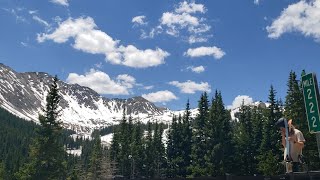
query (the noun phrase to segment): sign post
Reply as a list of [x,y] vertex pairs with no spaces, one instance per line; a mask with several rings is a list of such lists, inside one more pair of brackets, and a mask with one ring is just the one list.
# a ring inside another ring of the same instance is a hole
[[316,76],[314,73],[310,73],[302,76],[302,83],[304,99],[306,112],[308,122],[309,132],[312,133],[316,133],[317,143],[319,155],[320,158],[320,117],[318,100],[319,96],[318,84],[317,81]]

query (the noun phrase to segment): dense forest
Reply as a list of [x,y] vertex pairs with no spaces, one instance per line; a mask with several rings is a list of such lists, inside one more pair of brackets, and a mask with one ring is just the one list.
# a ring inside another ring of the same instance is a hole
[[[169,126],[156,122],[149,122],[146,126],[125,113],[119,125],[108,127],[92,133],[92,138],[86,139],[78,137],[74,139],[69,135],[75,132],[62,130],[59,118],[59,110],[57,105],[59,101],[57,82],[57,77],[49,90],[44,114],[39,116],[39,125],[18,118],[4,110],[0,108],[0,179],[106,179],[111,177],[126,178],[163,178],[223,176],[227,174],[242,175],[275,175],[284,173],[282,144],[279,131],[274,125],[277,120],[282,117],[293,119],[295,127],[303,132],[306,142],[303,152],[307,162],[301,169],[318,170],[320,166],[315,135],[309,133],[304,105],[301,85],[295,72],[290,72],[287,84],[287,94],[284,101],[277,97],[276,91],[271,84],[268,97],[268,106],[252,106],[243,104],[235,115],[235,120],[231,119],[230,110],[226,109],[221,92],[216,90],[211,98],[206,92],[202,93],[198,103],[199,112],[195,118],[190,117],[190,105],[188,100],[184,113],[173,118]],[[110,147],[101,144],[100,136],[114,133]],[[82,152],[80,156],[67,154],[67,149],[77,149],[81,147]],[[162,141],[165,135],[168,141]]]

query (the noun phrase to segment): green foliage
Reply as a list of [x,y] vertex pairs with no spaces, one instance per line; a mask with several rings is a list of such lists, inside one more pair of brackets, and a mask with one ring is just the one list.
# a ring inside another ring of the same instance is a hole
[[295,72],[291,71],[289,77],[287,85],[288,86],[286,99],[285,104],[285,111],[284,113],[286,118],[294,120],[293,121],[294,126],[300,130],[303,134],[306,140],[305,146],[303,150],[303,153],[307,160],[308,166],[309,166],[309,170],[319,170],[320,164],[318,152],[317,147],[316,138],[315,134],[311,134],[309,131],[308,127],[308,123],[305,111],[305,107],[303,97],[302,83],[299,84],[297,77]]
[[177,127],[176,132],[178,132],[177,136],[178,136],[176,144],[177,144],[177,152],[175,153],[178,153],[180,157],[177,158],[176,161],[179,168],[178,171],[177,175],[181,177],[187,177],[190,173],[191,175],[190,169],[191,161],[192,141],[192,131],[191,122],[192,120],[190,116],[191,112],[190,111],[190,107],[189,100],[188,100],[185,111],[182,117],[180,116],[178,120],[178,122],[179,122]]
[[205,176],[207,175],[206,170],[206,162],[205,157],[207,149],[208,149],[207,144],[206,125],[208,120],[209,110],[209,104],[208,97],[206,92],[204,92],[201,96],[198,105],[199,110],[199,114],[196,116],[193,129],[192,142],[192,154],[191,152],[192,163],[190,167],[191,171],[191,176],[195,177],[200,176]]
[[101,175],[102,167],[102,149],[100,136],[98,131],[94,131],[96,132],[93,132],[92,137],[94,139],[93,142],[93,147],[90,158],[89,169],[88,177],[91,179],[99,179]]
[[134,126],[133,138],[132,143],[131,151],[132,157],[131,161],[132,165],[131,166],[132,170],[131,174],[132,178],[137,177],[141,177],[143,174],[145,168],[144,167],[144,161],[145,157],[144,146],[143,132],[140,121],[138,121]]
[[234,161],[234,146],[232,140],[232,136],[231,121],[230,112],[225,109],[221,94],[220,92],[216,91],[210,109],[207,123],[206,127],[207,135],[207,146],[212,148],[208,148],[205,156],[207,167],[207,171],[209,175],[214,176],[221,176],[231,172]]
[[58,104],[61,98],[58,92],[57,77],[55,77],[48,94],[46,100],[47,104],[44,110],[44,116],[40,115],[39,119],[41,126],[37,131],[37,135],[34,141],[30,147],[29,158],[30,159],[28,163],[24,165],[16,175],[18,179],[66,179],[66,173],[65,171],[66,167],[66,163],[65,158],[66,154],[64,150],[61,138],[62,127],[60,125],[61,123],[58,119],[59,115]]
[[259,162],[258,167],[260,171],[265,175],[275,175],[281,173],[283,168],[280,167],[283,166],[279,163],[283,160],[282,155],[283,154],[280,149],[281,147],[280,139],[281,139],[280,135],[278,128],[274,126],[277,120],[282,117],[282,113],[280,109],[279,104],[275,99],[276,93],[273,87],[271,85],[268,102],[270,103],[269,107],[265,110],[265,115],[262,134],[263,135],[260,150]]
[[1,161],[0,164],[0,179],[4,179],[5,177],[5,167],[3,163]]
[[[47,98],[43,116],[39,116],[40,126],[20,119],[0,108],[0,147],[0,179],[95,179],[109,178],[113,175],[122,175],[126,178],[167,178],[217,176],[223,176],[228,173],[239,175],[248,175],[261,174],[270,176],[282,173],[283,166],[279,163],[283,160],[283,152],[281,151],[280,134],[274,124],[283,115],[282,100],[276,100],[276,92],[272,85],[269,92],[268,107],[260,107],[242,105],[235,116],[237,120],[231,120],[230,111],[226,109],[220,92],[216,90],[210,106],[207,93],[202,93],[198,105],[199,111],[195,119],[191,118],[189,101],[187,101],[185,112],[178,116],[173,116],[167,135],[166,149],[162,140],[165,125],[157,122],[144,124],[134,120],[131,116],[127,117],[124,110],[122,119],[118,125],[110,126],[92,134],[92,140],[79,138],[73,139],[67,136],[75,132],[62,131],[58,106],[60,100],[57,83],[56,77]],[[302,90],[294,72],[290,72],[284,113],[285,117],[292,119],[294,123],[303,133],[306,139],[306,145],[304,149],[304,154],[307,158],[311,169],[316,170],[320,165],[315,138],[308,130],[302,95]],[[102,146],[100,136],[109,134],[113,131],[113,138],[110,149]],[[80,157],[66,154],[63,143],[67,149],[82,148],[82,153]],[[148,131],[145,137],[143,131]]]
[[255,161],[254,157],[255,157],[253,143],[254,138],[253,131],[253,127],[251,109],[249,106],[246,106],[242,105],[237,116],[239,122],[238,125],[236,133],[234,137],[235,139],[237,150],[236,156],[238,164],[237,163],[238,168],[237,169],[236,174],[243,175],[252,175],[257,172],[256,171],[255,166]]
[[6,177],[9,179],[13,179],[13,175],[20,167],[22,165],[26,162],[26,158],[28,155],[29,144],[31,144],[31,140],[35,135],[34,131],[37,126],[36,124],[19,118],[13,115],[4,109],[0,108],[0,140],[1,144],[0,149],[0,159],[6,167]]

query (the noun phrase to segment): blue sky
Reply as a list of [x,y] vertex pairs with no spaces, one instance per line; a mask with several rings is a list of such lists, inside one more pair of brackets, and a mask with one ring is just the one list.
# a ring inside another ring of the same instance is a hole
[[0,62],[5,64],[20,72],[39,71],[58,76],[63,81],[88,86],[105,96],[111,98],[126,98],[136,96],[142,96],[160,106],[165,106],[173,110],[184,109],[188,97],[192,107],[196,107],[201,93],[206,90],[211,97],[216,89],[221,90],[225,105],[236,105],[243,97],[247,101],[266,101],[270,85],[274,86],[277,92],[277,98],[285,98],[287,88],[286,84],[291,69],[299,74],[304,69],[308,72],[320,73],[320,0],[301,1],[297,0],[252,0],[240,1],[220,0],[208,1],[200,0],[192,1],[146,0],[106,0],[102,1],[54,0],[35,1],[0,0]]

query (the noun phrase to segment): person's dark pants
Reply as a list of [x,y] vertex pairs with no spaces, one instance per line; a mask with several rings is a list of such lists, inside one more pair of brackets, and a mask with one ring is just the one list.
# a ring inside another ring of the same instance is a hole
[[299,164],[301,163],[297,162],[292,162],[292,172],[299,172]]

